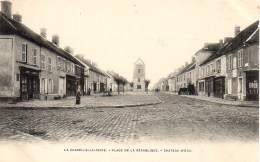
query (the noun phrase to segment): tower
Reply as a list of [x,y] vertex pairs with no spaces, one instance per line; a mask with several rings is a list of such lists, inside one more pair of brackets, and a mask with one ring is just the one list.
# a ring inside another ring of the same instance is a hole
[[143,91],[144,93],[145,89],[145,65],[143,61],[139,58],[138,59],[135,63],[134,65],[133,80],[133,91]]

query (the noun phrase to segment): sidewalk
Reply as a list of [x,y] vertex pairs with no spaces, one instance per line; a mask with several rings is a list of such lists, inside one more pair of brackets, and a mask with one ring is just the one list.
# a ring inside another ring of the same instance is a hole
[[92,94],[89,96],[81,96],[81,103],[80,105],[76,105],[76,100],[75,96],[68,97],[60,100],[49,100],[47,101],[33,100],[22,102],[18,102],[14,104],[2,103],[0,103],[0,108],[84,108],[113,108],[111,107],[117,108],[126,107],[141,106],[158,104],[162,102],[161,100],[160,100],[151,93],[145,94],[147,93],[145,93],[124,92],[126,93],[119,93],[121,94],[114,93],[110,96],[106,96],[101,93],[96,94]]
[[[200,100],[216,103],[227,105],[239,106],[244,107],[252,107],[259,108],[259,101],[232,101],[219,98],[203,96],[193,95],[181,95],[182,97],[186,97]],[[164,92],[167,93],[174,95],[178,95],[177,94],[170,92]]]

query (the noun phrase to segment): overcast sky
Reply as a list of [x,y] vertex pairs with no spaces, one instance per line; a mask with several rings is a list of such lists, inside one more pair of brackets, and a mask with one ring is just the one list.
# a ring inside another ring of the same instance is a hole
[[75,54],[83,54],[86,58],[98,63],[99,67],[105,70],[112,70],[124,76],[130,81],[132,80],[134,62],[140,57],[146,64],[146,78],[151,80],[152,84],[158,81],[161,77],[165,77],[187,61],[190,61],[193,54],[207,42],[217,42],[225,37],[234,35],[234,26],[237,25],[243,29],[258,19],[258,0],[10,0],[13,4],[12,13],[19,12],[23,17],[23,23],[39,34],[41,27],[47,28],[47,39],[51,40],[52,34],[58,34],[60,37],[60,47],[69,46],[73,48]]

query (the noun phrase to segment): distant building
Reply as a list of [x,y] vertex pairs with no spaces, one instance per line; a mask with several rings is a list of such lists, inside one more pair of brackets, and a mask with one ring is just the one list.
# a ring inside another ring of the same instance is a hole
[[143,91],[144,93],[145,89],[145,65],[143,61],[139,58],[135,63],[134,65],[133,80],[133,91]]

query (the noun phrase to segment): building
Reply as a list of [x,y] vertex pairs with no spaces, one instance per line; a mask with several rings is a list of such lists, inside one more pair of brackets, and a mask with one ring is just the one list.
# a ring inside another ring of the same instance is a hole
[[[195,53],[196,61],[196,76],[197,82],[196,86],[197,94],[200,95],[204,95],[213,96],[213,81],[212,77],[214,69],[213,63],[219,49],[222,48],[222,41],[221,39],[219,43],[215,43],[205,44],[204,47],[197,52]],[[223,69],[222,68],[220,77],[221,76],[224,74],[225,74],[225,70]],[[221,59],[222,63],[221,65],[223,65],[223,62],[225,62],[225,58]]]
[[194,79],[195,75],[195,70],[196,62],[194,57],[191,62],[192,63],[188,63],[186,62],[182,69],[183,70],[180,70],[176,76],[176,89],[178,92],[180,88],[187,88],[189,84],[194,84],[192,85],[196,86],[196,80]]
[[99,68],[98,67],[96,63],[89,60],[85,59],[81,56],[79,55],[74,56],[85,66],[84,73],[84,93],[88,93],[86,92],[90,89],[92,92],[97,93],[103,92],[107,90],[107,81],[108,75]]
[[235,27],[235,38],[231,41],[229,46],[222,52],[227,56],[226,67],[227,72],[226,83],[226,89],[225,98],[232,98],[236,100],[259,100],[259,30],[258,26],[260,21],[256,21],[256,22],[252,24],[240,32],[239,27]]
[[143,91],[144,93],[145,89],[145,65],[143,61],[139,58],[135,63],[134,65],[133,80],[133,91]]
[[107,82],[107,90],[111,90],[113,92],[117,92],[118,90],[118,86],[114,79],[113,74],[113,72],[111,71],[107,71],[106,74],[108,75]]
[[69,53],[59,47],[59,36],[54,35],[51,42],[46,39],[46,30],[41,30],[41,36],[22,24],[22,17],[19,15],[12,15],[11,10],[11,3],[7,1],[2,1],[2,12],[0,12],[0,70],[0,98],[5,99],[25,100],[32,99],[51,99],[60,98],[66,96],[74,95],[78,87],[84,87],[83,79],[84,69],[84,65],[83,65]]

